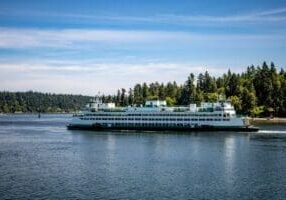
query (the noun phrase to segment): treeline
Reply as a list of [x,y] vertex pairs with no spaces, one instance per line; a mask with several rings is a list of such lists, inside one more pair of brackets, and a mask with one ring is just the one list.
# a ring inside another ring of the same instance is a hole
[[79,110],[89,101],[91,97],[79,95],[69,95],[55,94],[43,93],[28,91],[30,92],[0,92],[0,112],[4,113],[27,112],[49,112],[53,113],[58,112],[71,112]]
[[[226,73],[219,77],[214,77],[207,72],[201,73],[196,77],[191,72],[183,85],[175,83],[177,82],[159,83],[158,82],[147,84],[148,83],[137,84],[128,90],[123,88],[119,90],[116,95],[102,95],[101,97],[104,102],[115,102],[117,106],[138,105],[144,104],[146,100],[156,100],[154,99],[166,100],[168,105],[187,105],[191,103],[199,103],[203,101],[210,102],[216,102],[221,96],[231,101],[238,113],[251,116],[271,116],[286,117],[286,72],[282,69],[278,71],[273,62],[268,65],[265,61],[261,66],[250,66],[243,72],[239,74],[231,72],[230,70]],[[65,95],[47,94],[35,92],[0,92],[0,112],[8,113],[9,112],[71,112],[81,109],[89,100],[91,96],[71,95]]]
[[187,105],[191,103],[196,103],[198,104],[203,101],[208,102],[216,102],[219,98],[223,96],[231,101],[238,113],[251,116],[273,116],[286,117],[286,72],[282,69],[278,71],[273,62],[269,65],[265,62],[260,66],[250,66],[243,72],[239,74],[231,72],[230,70],[226,73],[219,77],[212,76],[206,71],[205,73],[201,73],[196,77],[191,73],[183,85],[180,85],[175,82],[169,82],[166,84],[156,82],[148,84],[147,83],[137,84],[132,88],[127,91],[123,88],[117,92],[117,95],[111,96],[103,96],[103,101],[108,102],[112,101],[120,106],[145,104],[143,103],[147,100],[158,99],[165,99],[168,105]]

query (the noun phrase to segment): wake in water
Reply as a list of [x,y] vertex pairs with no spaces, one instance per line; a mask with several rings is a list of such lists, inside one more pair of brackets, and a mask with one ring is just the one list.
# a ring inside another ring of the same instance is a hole
[[252,134],[251,134],[250,138],[255,139],[286,139],[286,126],[282,126],[284,127],[276,127],[280,129],[267,130],[269,129],[263,129],[263,127],[262,126],[260,131],[259,129],[259,132]]
[[286,134],[286,130],[259,130],[258,134]]

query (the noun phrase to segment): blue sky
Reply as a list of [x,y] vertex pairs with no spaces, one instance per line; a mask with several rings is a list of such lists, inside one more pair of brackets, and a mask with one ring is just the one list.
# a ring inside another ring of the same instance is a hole
[[242,0],[238,1],[216,0],[203,0],[199,1],[185,0],[178,1],[164,0],[151,1],[147,0],[83,1],[66,0],[32,1],[27,0],[23,1],[0,0],[0,90],[19,91],[35,90],[45,92],[84,94],[93,95],[99,91],[106,94],[114,94],[119,87],[130,88],[136,83],[157,81],[161,82],[174,81],[181,83],[185,80],[189,73],[198,73],[207,70],[213,75],[218,76],[230,69],[236,72],[241,72],[250,64],[258,65],[265,61],[272,61],[279,67],[286,67],[286,0]]

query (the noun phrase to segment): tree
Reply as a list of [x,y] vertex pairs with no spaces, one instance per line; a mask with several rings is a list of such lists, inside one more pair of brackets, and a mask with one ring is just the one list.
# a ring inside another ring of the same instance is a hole
[[264,111],[264,106],[256,106],[250,110],[250,115],[253,117],[257,117],[261,115]]
[[238,96],[234,96],[236,95],[230,97],[230,99],[232,104],[237,112],[240,113],[241,111],[241,106],[242,108],[241,104],[241,101]]
[[116,104],[119,106],[123,105],[121,103],[121,92],[118,88],[116,99]]
[[194,74],[191,73],[188,77],[188,78],[183,87],[181,95],[180,101],[183,105],[187,105],[193,102],[195,102],[195,97],[196,89],[194,83]]
[[142,88],[142,95],[144,103],[148,98],[149,96],[149,89],[146,83],[144,81]]
[[173,98],[175,98],[177,94],[177,85],[175,81],[174,83],[168,82],[166,86],[166,96]]
[[227,97],[234,96],[239,96],[240,94],[240,88],[239,90],[240,83],[240,79],[239,75],[238,75],[234,73],[231,73],[230,70],[226,78],[227,79],[225,83],[226,83],[225,88],[225,93]]
[[204,85],[204,92],[207,93],[213,93],[217,90],[217,86],[216,83],[215,78],[211,77],[208,72],[209,71],[206,71],[204,77],[205,82]]
[[134,91],[134,103],[137,105],[143,104],[143,96],[142,89],[140,84],[136,84],[133,91]]
[[126,91],[123,87],[121,90],[121,95],[120,104],[123,106],[127,106],[128,104],[128,99],[126,95]]
[[256,97],[254,92],[250,92],[248,89],[244,88],[243,89],[242,94],[240,100],[241,98],[241,107],[242,113],[247,114],[251,114],[251,110],[253,110],[253,109],[256,105]]
[[134,96],[133,91],[130,87],[128,95],[128,105],[133,105],[134,103]]
[[176,102],[173,98],[169,97],[166,97],[166,102],[168,106],[174,106]]
[[[118,90],[116,94],[110,95],[101,95],[103,102],[115,102],[118,106],[135,105],[143,104],[148,99],[166,99],[169,105],[188,105],[192,103],[198,104],[203,101],[216,102],[219,96],[224,96],[230,99],[235,107],[238,113],[256,116],[268,116],[270,115],[282,117],[286,117],[286,72],[282,67],[279,71],[273,62],[269,65],[265,62],[260,66],[255,67],[252,65],[247,67],[245,71],[239,74],[232,73],[230,70],[221,76],[214,78],[208,72],[200,73],[197,77],[197,84],[194,84],[195,78],[194,74],[190,73],[183,85],[175,82],[168,82],[167,84],[155,82],[149,84],[145,83],[141,84],[137,84],[127,92],[124,88]],[[72,112],[80,109],[93,97],[78,95],[68,95],[44,93],[30,91],[26,92],[8,92],[4,91],[0,93],[0,112],[15,112],[19,111],[26,112],[55,112],[59,111]]]
[[212,93],[205,93],[204,98],[205,101],[210,102],[217,102],[219,97],[218,93],[214,92]]

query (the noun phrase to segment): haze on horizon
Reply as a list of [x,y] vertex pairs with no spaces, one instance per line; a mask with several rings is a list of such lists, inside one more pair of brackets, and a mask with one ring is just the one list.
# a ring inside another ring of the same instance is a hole
[[212,75],[219,75],[230,70],[236,72],[242,72],[250,64],[259,65],[264,61],[273,61],[277,67],[286,67],[286,1],[278,0],[251,0],[229,1],[225,0],[189,1],[161,0],[156,1],[124,0],[115,1],[103,0],[87,0],[83,1],[59,0],[39,1],[33,0],[21,1],[1,0],[0,8],[0,91],[25,91],[32,90],[44,92],[81,94],[94,95],[99,91],[106,94],[114,94],[118,88],[127,88],[132,87],[137,83],[157,81],[161,82],[174,81],[181,83],[186,79],[189,73],[197,74],[206,70]]

